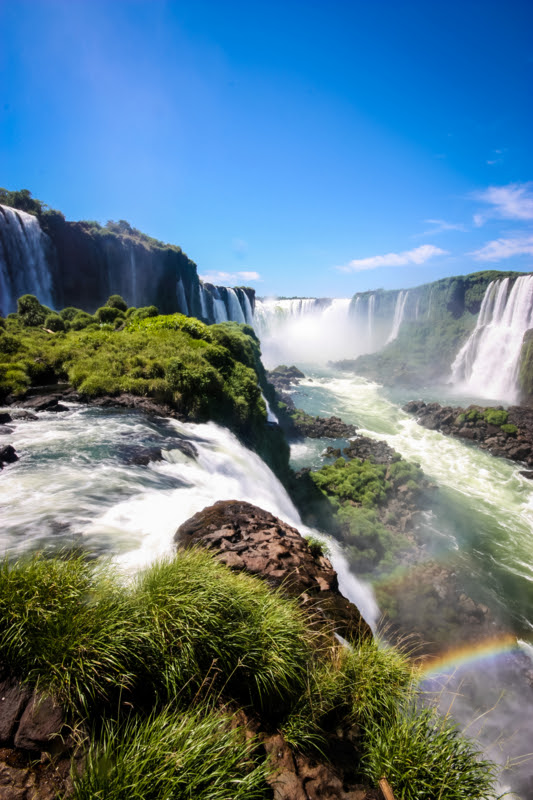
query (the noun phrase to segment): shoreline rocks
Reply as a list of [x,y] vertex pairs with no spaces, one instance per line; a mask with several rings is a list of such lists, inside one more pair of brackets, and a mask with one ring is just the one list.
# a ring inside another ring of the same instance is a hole
[[[505,410],[501,407],[487,408],[477,405],[471,405],[465,408],[461,407],[443,406],[437,403],[426,404],[423,400],[412,400],[404,406],[403,410],[416,416],[416,421],[424,427],[471,442],[494,455],[522,463],[528,467],[533,467],[533,409],[519,406],[512,406]],[[490,412],[501,412],[500,417],[505,419],[504,424],[493,424],[492,420],[499,418]],[[525,471],[521,473],[526,477],[533,477]]]

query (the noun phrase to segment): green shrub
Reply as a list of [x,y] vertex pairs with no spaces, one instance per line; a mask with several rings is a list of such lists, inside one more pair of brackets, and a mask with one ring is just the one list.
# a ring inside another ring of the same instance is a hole
[[127,304],[121,296],[114,294],[109,297],[105,306],[117,309],[123,312],[126,312],[128,308]]
[[5,354],[11,354],[16,353],[20,346],[19,340],[15,337],[7,333],[5,333],[0,336],[0,353]]
[[117,308],[108,306],[104,306],[97,309],[94,315],[97,320],[101,323],[113,323],[117,317],[120,314],[120,310]]
[[64,321],[71,322],[78,313],[85,313],[81,311],[83,310],[73,307],[66,307],[59,312],[59,314]]
[[22,322],[24,326],[33,327],[42,326],[50,310],[41,304],[35,296],[28,294],[20,297],[17,303],[17,310]]
[[126,313],[126,317],[136,320],[140,320],[153,317],[157,317],[159,314],[157,307],[153,305],[150,306],[133,309],[130,314],[130,308]]
[[65,330],[65,325],[64,321],[58,313],[52,313],[47,316],[44,321],[44,327],[49,330],[56,332]]
[[518,429],[516,425],[512,424],[502,424],[501,426],[501,430],[508,434],[513,435],[515,435],[518,431]]
[[84,773],[74,781],[73,800],[93,800],[98,797],[107,800],[130,800],[134,798],[145,800],[260,800],[267,797],[264,765],[255,763],[256,740],[247,738],[243,729],[235,726],[231,715],[215,712],[205,705],[178,714],[170,708],[145,720],[133,718],[121,725],[107,724],[100,742],[91,744]]
[[76,331],[84,329],[89,325],[95,321],[94,317],[87,313],[88,312],[80,311],[79,310],[71,320],[71,328]]

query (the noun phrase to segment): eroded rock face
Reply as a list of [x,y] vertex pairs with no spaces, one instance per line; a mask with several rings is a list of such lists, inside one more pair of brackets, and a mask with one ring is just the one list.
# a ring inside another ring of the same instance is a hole
[[323,556],[314,557],[307,543],[297,530],[271,514],[249,503],[240,501],[220,501],[196,514],[180,526],[174,538],[178,545],[184,547],[199,544],[215,551],[219,559],[232,569],[243,570],[266,579],[273,586],[283,586],[283,590],[293,596],[298,597],[303,606],[317,607],[326,618],[334,622],[336,630],[346,638],[359,634],[372,635],[356,607],[339,592],[337,575],[329,560]]

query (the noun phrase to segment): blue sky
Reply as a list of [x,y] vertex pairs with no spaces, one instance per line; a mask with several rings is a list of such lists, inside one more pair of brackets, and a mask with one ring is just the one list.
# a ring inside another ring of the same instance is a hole
[[533,3],[529,0],[439,2],[276,0],[174,2],[155,0],[0,0],[0,186],[27,189],[71,219],[124,219],[153,236],[177,244],[198,264],[199,274],[220,283],[253,285],[259,294],[346,296],[365,289],[407,287],[446,276],[490,268],[533,270],[533,36]]

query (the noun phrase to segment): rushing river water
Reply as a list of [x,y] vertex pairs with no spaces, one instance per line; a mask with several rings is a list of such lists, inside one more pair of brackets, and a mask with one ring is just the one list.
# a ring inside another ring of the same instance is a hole
[[[127,571],[172,551],[174,533],[181,523],[205,506],[222,499],[248,500],[308,533],[284,488],[258,456],[243,447],[230,432],[213,424],[199,425],[151,419],[134,412],[73,406],[66,413],[39,412],[37,421],[17,422],[9,438],[21,460],[4,469],[0,482],[0,550],[12,555],[35,549],[79,547],[114,558]],[[427,677],[426,687],[432,691],[444,687],[441,703],[446,710],[450,706],[459,723],[480,738],[486,753],[503,763],[533,751],[530,719],[533,715],[533,691],[527,679],[528,653],[533,652],[533,487],[512,463],[493,457],[459,441],[418,426],[380,386],[354,376],[307,370],[308,377],[293,394],[296,404],[313,414],[336,415],[356,424],[362,433],[387,441],[405,457],[417,461],[437,487],[424,528],[428,557],[453,562],[465,583],[465,592],[485,603],[506,623],[507,636],[481,650],[478,646]],[[374,627],[378,613],[371,589],[351,574],[339,546],[330,542],[342,591],[358,605]],[[524,800],[533,797],[533,761],[527,761],[503,778]],[[292,447],[294,466],[321,465],[325,441],[307,440]],[[136,463],[142,455],[152,457],[160,450],[163,457],[145,464]],[[478,717],[494,705],[490,714]]]
[[[468,734],[478,736],[486,753],[501,763],[513,759],[514,769],[503,774],[502,785],[513,789],[525,800],[533,797],[533,727],[532,648],[533,634],[533,484],[520,474],[520,466],[492,456],[467,443],[421,427],[399,405],[406,399],[356,375],[334,373],[301,365],[307,376],[292,393],[296,405],[313,414],[338,416],[357,425],[360,433],[386,441],[404,457],[418,463],[438,488],[431,498],[431,508],[421,532],[430,559],[453,565],[466,592],[476,600],[487,604],[507,631],[484,643],[475,642],[452,654],[429,674],[425,685],[429,691],[441,691],[441,709],[451,711]],[[312,464],[317,467],[324,463],[321,456],[326,440],[307,440],[292,447],[292,463],[297,468]],[[462,398],[444,398],[440,401],[462,403]],[[423,399],[436,400],[433,391]]]

